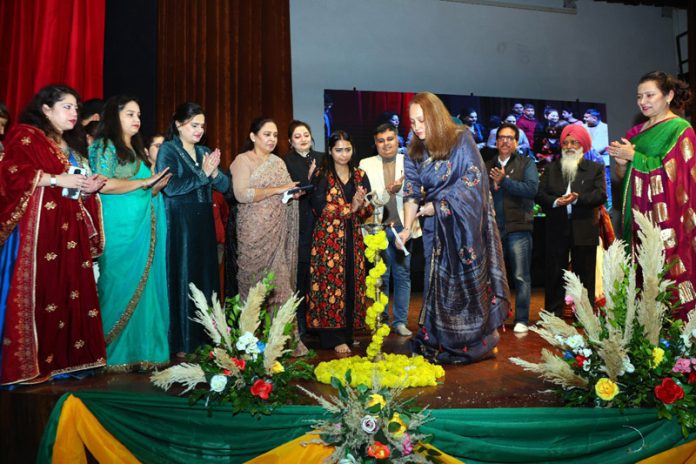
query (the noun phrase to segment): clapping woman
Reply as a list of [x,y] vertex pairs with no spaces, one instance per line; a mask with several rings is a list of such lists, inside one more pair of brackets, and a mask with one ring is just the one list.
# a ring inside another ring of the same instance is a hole
[[[247,139],[241,153],[234,160],[230,167],[235,198],[239,203],[237,213],[237,275],[239,292],[242,298],[246,298],[249,289],[269,272],[273,272],[275,288],[270,302],[273,306],[282,304],[294,293],[297,263],[298,225],[298,207],[296,201],[282,202],[283,193],[295,186],[283,161],[273,153],[277,145],[278,131],[276,123],[271,118],[259,117],[252,122]],[[308,352],[296,333],[297,347],[294,354],[300,356]]]
[[623,190],[623,234],[625,241],[635,249],[638,244],[638,227],[633,218],[633,210],[652,215],[652,220],[661,228],[667,262],[672,263],[667,277],[675,281],[674,301],[677,305],[676,316],[686,320],[690,312],[696,308],[696,159],[694,155],[696,135],[690,123],[678,115],[691,99],[691,92],[687,84],[664,72],[656,71],[640,77],[637,89],[637,104],[646,121],[631,128],[623,139],[611,143],[607,150],[616,162],[617,174],[624,179]]
[[166,221],[162,197],[159,193],[172,176],[166,172],[155,174],[148,167],[147,156],[140,132],[140,108],[136,99],[128,96],[116,96],[105,103],[94,143],[89,148],[90,164],[94,172],[109,178],[101,191],[106,242],[104,253],[99,259],[100,271],[98,286],[107,351],[107,366],[118,369],[145,369],[169,362],[168,332],[169,328],[169,307],[166,283]]
[[368,177],[362,169],[355,168],[352,162],[353,146],[351,137],[345,132],[340,130],[331,134],[328,145],[329,151],[321,166],[313,175],[312,183],[316,186],[311,198],[311,206],[316,218],[313,234],[313,242],[311,251],[309,304],[307,310],[307,328],[319,332],[321,348],[332,348],[339,354],[351,353],[354,329],[363,328],[366,308],[365,291],[366,270],[361,225],[373,213],[373,207],[366,202],[366,196],[370,189]]
[[[0,160],[0,238],[3,286],[9,285],[9,295],[0,304],[0,312],[5,311],[0,384],[43,382],[54,376],[105,365],[105,348],[100,307],[91,261],[101,253],[104,242],[101,233],[101,207],[99,199],[94,193],[101,188],[106,180],[102,175],[69,174],[69,169],[86,168],[84,135],[77,126],[79,97],[75,90],[65,86],[51,85],[41,89],[33,98],[6,139],[6,153]],[[80,189],[82,195],[69,195],[65,189]]]
[[230,188],[230,181],[218,168],[221,152],[217,149],[213,151],[199,143],[205,132],[205,115],[202,108],[196,103],[186,102],[177,107],[166,135],[166,142],[161,145],[156,159],[156,171],[161,172],[168,168],[172,176],[164,190],[164,196],[168,230],[167,243],[167,271],[170,311],[170,351],[180,357],[192,352],[206,340],[202,326],[190,320],[196,309],[194,304],[189,298],[189,283],[193,283],[210,299],[213,292],[220,293],[215,226],[213,212],[212,189],[225,192]]

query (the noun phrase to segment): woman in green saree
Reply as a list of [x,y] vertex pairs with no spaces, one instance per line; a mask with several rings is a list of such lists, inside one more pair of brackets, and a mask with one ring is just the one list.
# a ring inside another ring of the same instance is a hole
[[663,72],[656,71],[644,75],[639,82],[636,101],[642,113],[648,120],[631,128],[623,139],[610,143],[607,152],[616,159],[617,174],[624,179],[623,196],[623,237],[634,250],[637,244],[637,226],[633,220],[633,209],[646,214],[661,227],[667,262],[671,265],[668,277],[676,282],[674,297],[677,305],[676,316],[685,320],[696,305],[696,159],[694,155],[696,136],[689,122],[675,114],[683,108],[690,98],[690,92],[686,84]]
[[140,109],[136,99],[126,96],[118,96],[106,101],[96,139],[89,149],[90,168],[109,179],[101,191],[106,247],[99,261],[100,276],[97,285],[101,305],[103,326],[107,347],[107,367],[113,370],[144,370],[169,362],[168,332],[169,328],[169,308],[166,277],[166,222],[162,198],[159,193],[172,175],[165,172],[153,174],[148,166],[147,156],[140,133]]

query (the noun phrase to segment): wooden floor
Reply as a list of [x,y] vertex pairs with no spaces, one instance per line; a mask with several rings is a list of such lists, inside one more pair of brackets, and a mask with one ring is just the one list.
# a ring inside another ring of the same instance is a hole
[[[435,387],[408,389],[405,394],[418,395],[417,404],[434,408],[542,407],[562,405],[554,395],[546,391],[550,385],[541,381],[533,374],[524,371],[510,362],[509,357],[518,356],[530,361],[539,361],[541,348],[547,345],[539,336],[531,332],[521,335],[512,332],[512,321],[508,320],[501,335],[495,358],[464,366],[445,366],[446,375],[443,383]],[[174,394],[163,392],[151,385],[147,374],[114,374],[98,373],[80,380],[60,380],[32,386],[21,386],[10,391],[6,390],[0,391],[0,462],[33,462],[31,450],[35,453],[45,424],[56,400],[64,393],[83,390],[118,391],[140,392],[151,394]],[[385,341],[383,348],[385,352],[409,354],[409,338],[391,334]],[[543,289],[533,289],[530,316],[532,322],[538,320],[538,313],[543,304]],[[413,295],[409,313],[409,328],[415,331],[421,303],[421,295]],[[308,381],[304,386],[317,393],[331,394],[331,387]],[[360,345],[354,349],[354,354],[363,355],[369,341],[369,337],[358,337]],[[24,448],[21,461],[3,459],[2,455],[11,451],[14,458],[17,447]],[[332,359],[337,356],[332,350],[319,351],[315,362]]]

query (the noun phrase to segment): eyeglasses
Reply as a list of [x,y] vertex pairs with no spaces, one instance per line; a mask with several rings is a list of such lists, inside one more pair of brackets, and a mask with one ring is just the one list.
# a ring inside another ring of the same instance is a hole
[[511,142],[515,140],[516,140],[514,136],[501,135],[497,137],[497,139],[503,141],[507,141]]
[[567,148],[565,147],[579,148],[581,147],[581,143],[579,141],[575,140],[571,140],[565,139],[561,144],[562,147]]

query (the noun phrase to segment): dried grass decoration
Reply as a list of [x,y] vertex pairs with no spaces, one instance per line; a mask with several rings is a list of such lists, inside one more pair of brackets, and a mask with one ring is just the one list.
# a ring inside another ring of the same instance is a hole
[[[665,254],[660,229],[638,211],[634,211],[634,217],[640,228],[638,235],[637,259],[633,261],[625,252],[625,244],[618,239],[604,252],[602,280],[605,291],[604,304],[595,312],[578,277],[571,272],[565,271],[567,300],[572,301],[577,322],[572,326],[550,313],[542,311],[540,323],[530,329],[538,334],[552,346],[553,350],[542,349],[542,362],[532,363],[519,358],[509,358],[512,362],[558,386],[557,391],[568,406],[587,406],[629,408],[655,407],[659,417],[670,420],[676,415],[685,436],[696,427],[696,399],[693,393],[693,385],[696,381],[696,314],[692,311],[687,322],[672,318],[674,286],[666,277],[669,265],[665,263]],[[642,288],[637,288],[636,281],[642,281]]]
[[[366,310],[366,324],[372,332],[372,337],[366,351],[367,357],[355,356],[319,363],[315,369],[316,380],[329,385],[333,378],[345,379],[348,371],[352,372],[351,379],[351,386],[366,385],[373,387],[420,387],[437,385],[439,379],[445,376],[444,369],[438,365],[431,364],[421,356],[410,357],[405,355],[385,354],[381,351],[384,338],[390,334],[390,327],[382,322],[382,316],[388,305],[388,297],[379,290],[382,285],[381,278],[386,271],[386,267],[380,253],[388,247],[388,241],[384,230],[380,230],[376,233],[363,235],[366,248],[365,254],[368,261],[374,265],[366,277],[366,296],[374,302]],[[373,385],[373,379],[379,379],[380,385]]]
[[294,295],[272,313],[271,309],[262,307],[264,302],[272,290],[274,277],[272,272],[250,290],[247,300],[242,304],[238,295],[227,299],[223,310],[215,292],[212,296],[212,307],[209,307],[205,296],[193,283],[189,284],[190,296],[198,309],[192,319],[202,325],[213,344],[204,345],[188,358],[192,360],[151,375],[151,382],[156,386],[168,391],[175,383],[185,386],[182,394],[190,393],[191,404],[203,399],[209,408],[216,404],[230,404],[234,414],[242,411],[254,414],[265,414],[297,397],[296,388],[289,385],[292,380],[312,378],[312,366],[302,360],[291,359],[291,354],[297,343],[292,337],[292,322],[300,300]]

